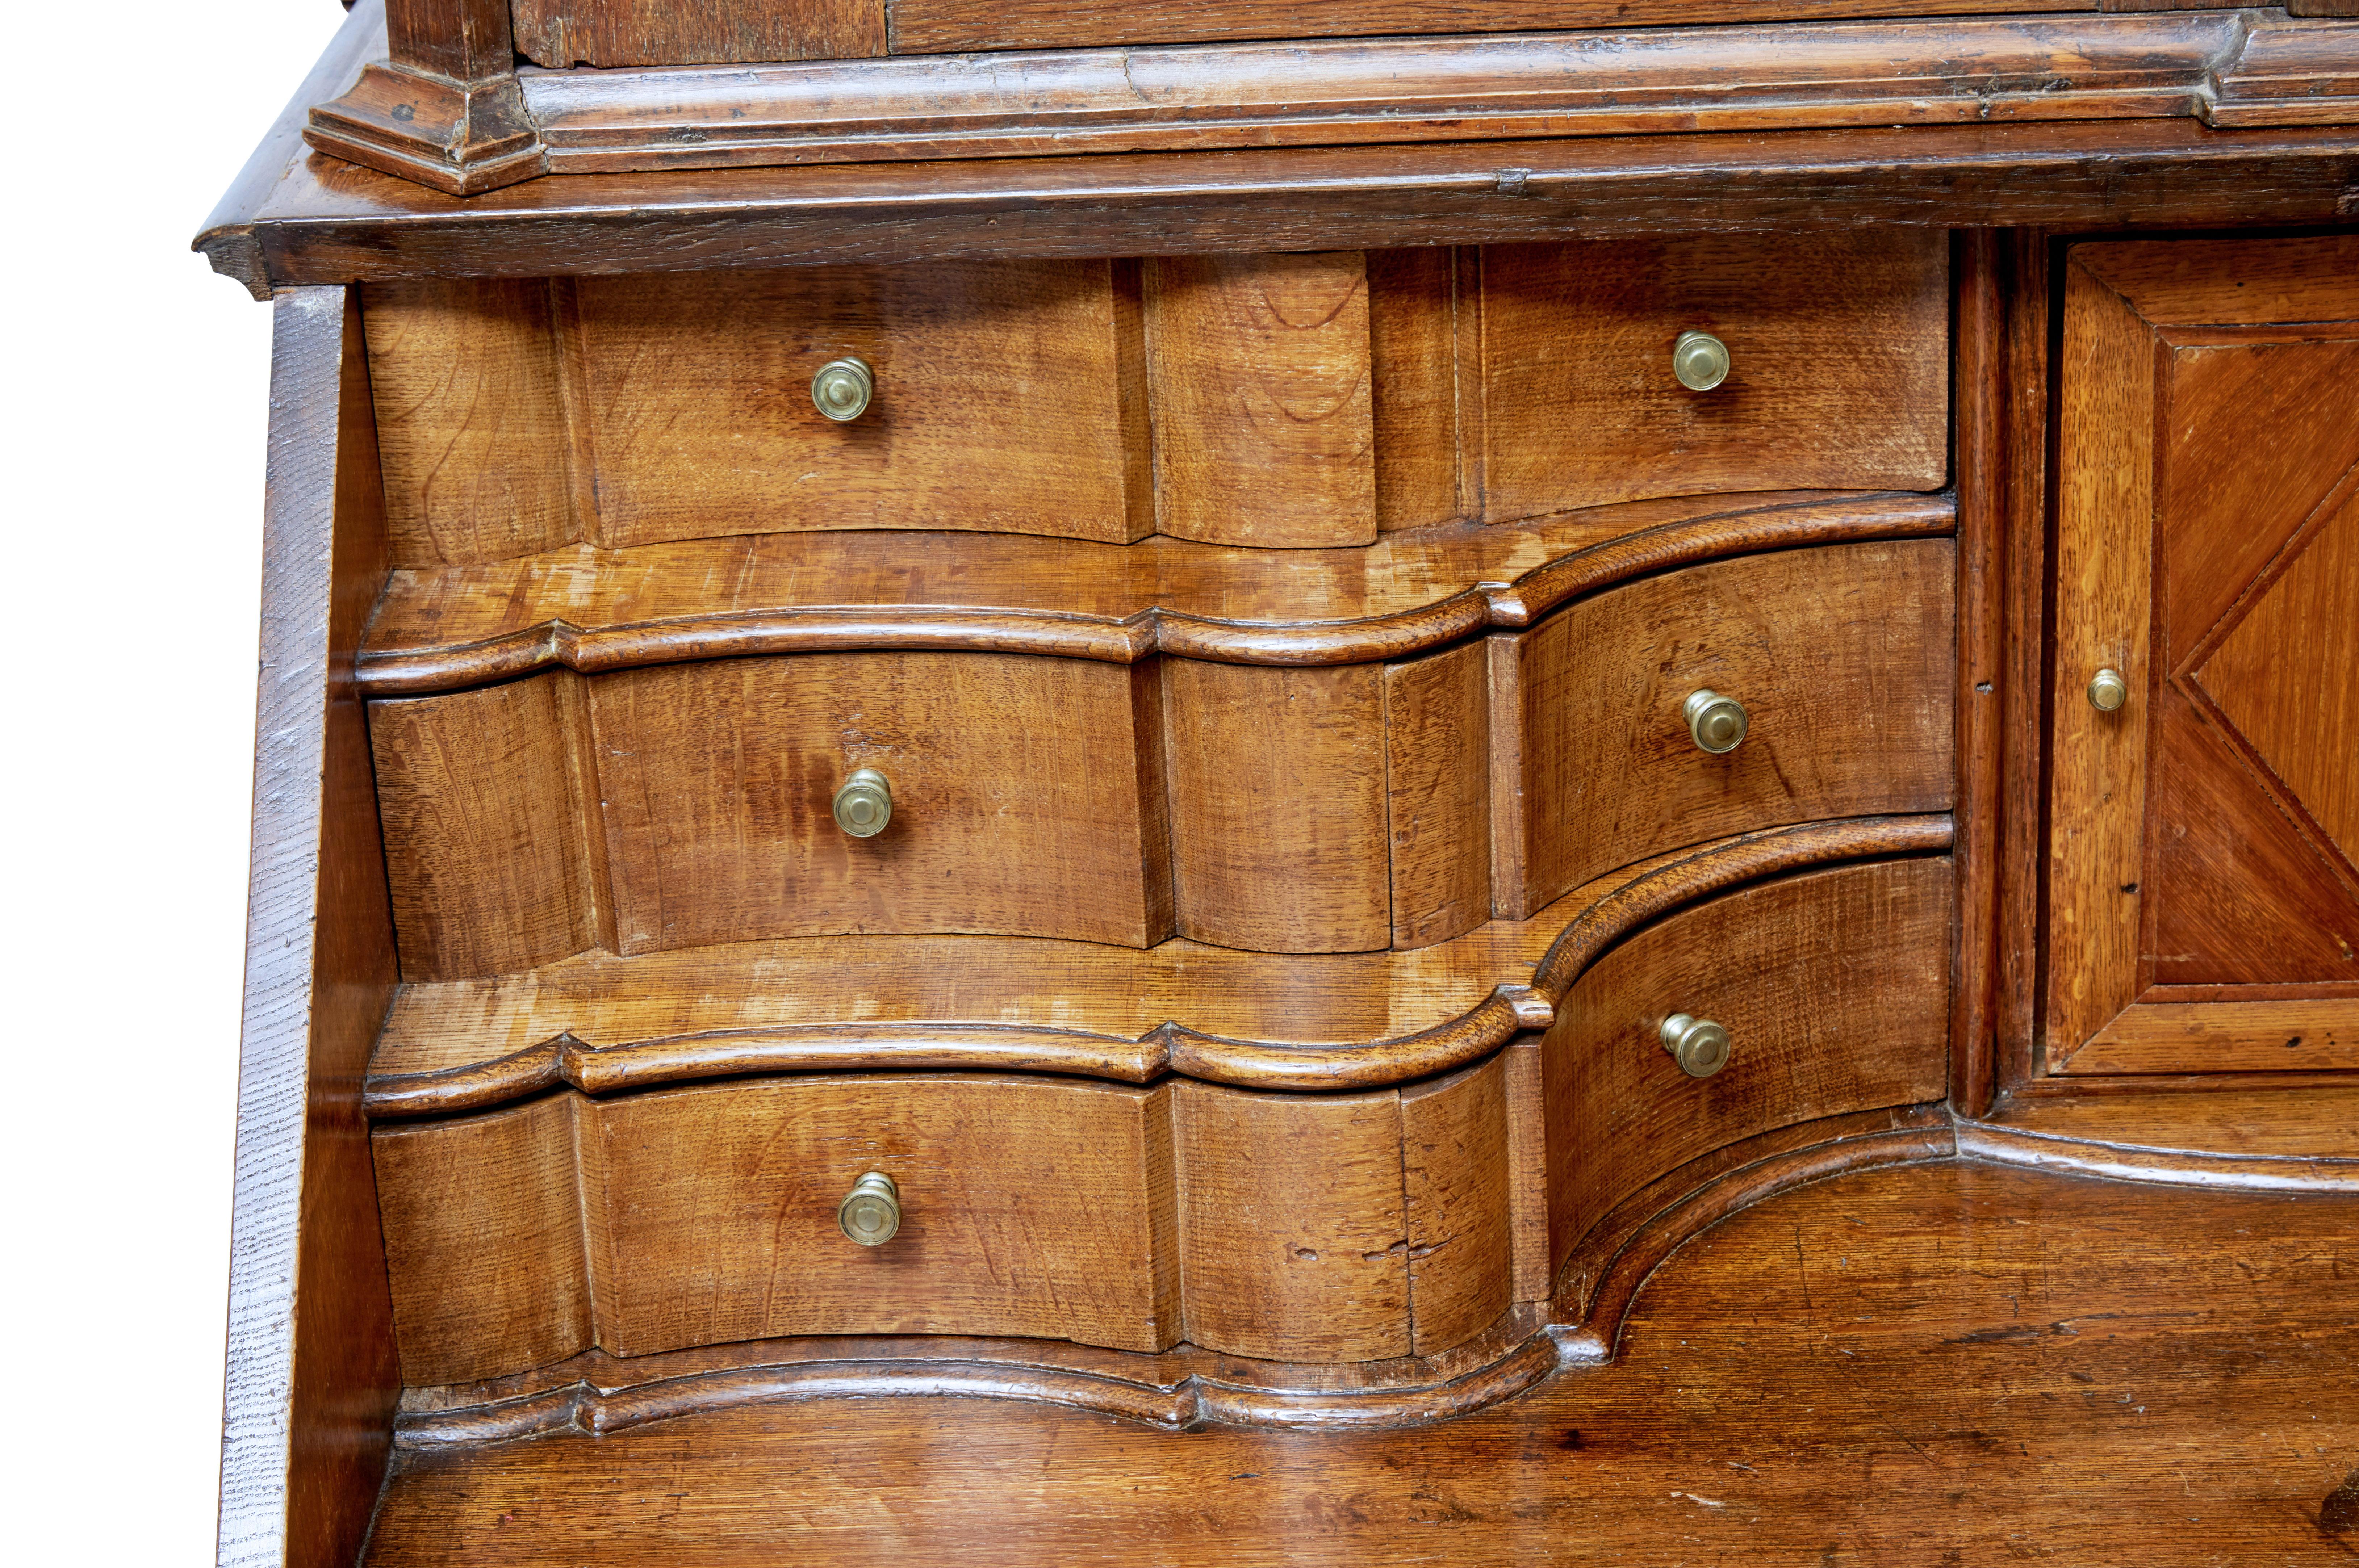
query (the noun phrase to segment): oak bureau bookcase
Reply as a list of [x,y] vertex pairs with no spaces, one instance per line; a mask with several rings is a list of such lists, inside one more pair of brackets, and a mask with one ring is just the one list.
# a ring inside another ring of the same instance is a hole
[[[1158,1426],[1387,1427],[1450,1420],[1609,1360],[1637,1284],[1689,1237],[1766,1195],[1843,1171],[1969,1161],[2276,1191],[2359,1188],[2359,27],[2344,0],[2242,10],[2043,8],[2001,0],[1481,0],[1440,13],[1387,0],[1114,7],[1001,0],[364,0],[197,243],[276,313],[263,677],[221,1552],[224,1564],[357,1562],[390,1465],[806,1396],[949,1392],[1067,1404]],[[396,1502],[370,1560],[409,1564]]]

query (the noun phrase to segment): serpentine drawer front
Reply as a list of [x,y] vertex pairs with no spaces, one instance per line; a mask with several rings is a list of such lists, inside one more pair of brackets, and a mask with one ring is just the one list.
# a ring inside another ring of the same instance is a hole
[[1812,488],[1933,491],[1946,479],[1947,247],[1940,233],[1883,229],[1857,234],[1101,261],[992,261],[526,281],[437,279],[372,286],[365,316],[395,564],[410,567],[500,560],[579,541],[607,548],[802,530],[973,530],[1125,543],[1151,535],[1256,547],[1364,546],[1385,532],[1459,520],[1496,522],[1649,496]]
[[[1530,1280],[1539,1295],[1575,1242],[1627,1190],[1699,1153],[1767,1128],[1940,1095],[1945,1047],[1950,862],[1935,857],[1835,867],[1746,888],[1669,916],[1629,939],[1577,982],[1528,1071],[1502,1054],[1428,1083],[1349,1094],[1267,1093],[1182,1078],[1139,1086],[1018,1075],[879,1074],[774,1077],[595,1098],[571,1090],[483,1114],[378,1129],[374,1141],[405,1379],[448,1384],[517,1371],[597,1346],[616,1357],[804,1334],[951,1334],[1039,1336],[1138,1351],[1188,1343],[1235,1355],[1300,1362],[1363,1361],[1442,1352],[1493,1326]],[[1665,1021],[1684,1013],[1725,1030],[1726,1065],[1691,1077],[1666,1045]],[[850,1236],[844,1200],[873,1173],[888,1179],[898,1227],[875,1246]],[[1544,1216],[1545,1226],[1517,1236],[1517,1215]],[[1516,1141],[1547,1154],[1518,1162]]]
[[1922,538],[1767,553],[1646,577],[1575,603],[1538,626],[1407,661],[1300,669],[1153,657],[1134,665],[984,652],[820,654],[666,665],[582,677],[562,671],[471,691],[372,703],[370,720],[405,973],[417,979],[498,973],[595,947],[626,954],[777,936],[857,932],[971,932],[1069,937],[1144,947],[1175,935],[1263,952],[1344,952],[1429,945],[1500,915],[1519,919],[1603,872],[1688,843],[1813,817],[1942,809],[1951,799],[1951,545]]

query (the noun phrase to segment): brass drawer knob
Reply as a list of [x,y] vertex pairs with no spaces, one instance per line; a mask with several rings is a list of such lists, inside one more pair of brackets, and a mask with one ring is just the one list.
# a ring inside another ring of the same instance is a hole
[[1693,392],[1707,392],[1722,384],[1731,369],[1731,356],[1725,343],[1712,334],[1697,330],[1682,331],[1673,345],[1672,362],[1675,376],[1681,385]]
[[1659,1031],[1663,1046],[1688,1076],[1700,1078],[1708,1077],[1721,1070],[1729,1059],[1731,1045],[1727,1030],[1718,1022],[1677,1012],[1665,1020]]
[[2088,699],[2093,707],[2101,712],[2114,712],[2124,707],[2129,697],[2129,685],[2125,676],[2119,671],[2108,667],[2100,669],[2091,680],[2087,688]]
[[832,813],[837,825],[847,834],[856,838],[869,838],[882,832],[892,817],[892,801],[889,784],[884,774],[875,769],[863,767],[852,773],[833,795]]
[[838,1225],[846,1238],[862,1246],[878,1246],[891,1239],[897,1234],[901,1217],[897,1185],[889,1176],[874,1171],[862,1174],[838,1206]]
[[875,376],[869,365],[858,357],[848,356],[827,362],[815,373],[811,384],[811,397],[818,411],[829,419],[841,423],[857,419],[869,406],[875,389]]
[[1695,744],[1706,752],[1720,754],[1734,751],[1745,738],[1749,726],[1749,716],[1743,703],[1708,689],[1696,690],[1685,699],[1682,711]]

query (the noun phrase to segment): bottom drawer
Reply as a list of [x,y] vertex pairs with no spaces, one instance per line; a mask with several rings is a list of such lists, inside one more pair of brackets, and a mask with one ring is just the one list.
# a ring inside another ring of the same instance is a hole
[[[1549,1135],[1549,1254],[1557,1266],[1616,1202],[1690,1160],[1756,1133],[1842,1113],[1937,1100],[1945,1098],[1954,871],[1948,858],[1852,864],[1810,871],[1741,890],[1669,915],[1628,937],[1583,974],[1542,1045]],[[1666,1046],[1666,1021],[1680,1017],[1718,1025],[1725,1039],[1725,1061],[1707,1076],[1693,1076]]]
[[[566,1092],[502,1111],[377,1130],[373,1139],[404,1379],[411,1387],[475,1380],[545,1365],[595,1346],[620,1357],[797,1334],[937,1334],[1051,1337],[1127,1350],[1164,1350],[1182,1338],[1217,1351],[1285,1360],[1356,1362],[1441,1348],[1482,1329],[1508,1306],[1509,1240],[1503,1206],[1470,1216],[1468,1195],[1505,1191],[1506,1141],[1450,1134],[1505,1123],[1506,1076],[1496,1059],[1435,1084],[1344,1095],[1261,1094],[1183,1080],[1143,1087],[1059,1078],[953,1074],[786,1077],[665,1090],[601,1100]],[[838,1204],[872,1170],[895,1183],[899,1228],[882,1245],[857,1245],[839,1227]]]

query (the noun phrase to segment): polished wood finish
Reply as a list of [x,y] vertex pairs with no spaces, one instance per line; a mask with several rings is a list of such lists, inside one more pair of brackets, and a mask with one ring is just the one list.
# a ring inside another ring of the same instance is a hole
[[1184,1081],[1174,1087],[1180,1198],[1180,1263],[1186,1337],[1192,1343],[1238,1355],[1285,1360],[1360,1361],[1408,1355],[1411,1346],[1400,1093],[1323,1097],[1249,1094]]
[[975,937],[814,938],[620,957],[594,953],[504,979],[404,986],[388,1015],[369,1080],[367,1108],[377,1118],[442,1115],[486,1108],[567,1085],[597,1095],[744,1073],[929,1068],[1051,1072],[1143,1083],[1170,1073],[1258,1089],[1338,1090],[1408,1082],[1476,1064],[1525,1031],[1547,1028],[1581,973],[1622,938],[1662,914],[1766,877],[1846,860],[1946,851],[1952,838],[1947,816],[1867,818],[1763,831],[1660,857],[1599,879],[1530,922],[1497,922],[1416,953],[1266,956],[1175,940],[1143,952],[1078,943]]
[[[2349,734],[2359,722],[2359,649],[2346,614],[2359,579],[2359,428],[2333,393],[2359,372],[2359,243],[2335,239],[2105,245],[2074,249],[2067,273],[2058,572],[2049,895],[2056,941],[2046,1011],[2049,1066],[2068,1072],[2346,1067],[2359,1009],[2359,797],[2349,787]],[[2118,712],[2094,711],[2081,690],[2100,665],[2127,673],[2131,697]]]
[[367,713],[395,921],[406,979],[443,979],[524,969],[614,941],[599,788],[581,677],[558,672],[523,681],[441,697],[374,701]]
[[[1541,1112],[1537,1078],[1507,1071],[1510,1053],[1504,1052],[1478,1066],[1400,1092],[1407,1247],[1413,1353],[1429,1356],[1472,1338],[1500,1317],[1517,1296],[1514,1253],[1516,1181],[1545,1177],[1542,1166],[1517,1169],[1509,1130],[1516,1121],[1538,1122]],[[1531,1297],[1547,1293],[1535,1281]],[[1510,1096],[1526,1097],[1511,1111]]]
[[218,1560],[223,1568],[352,1563],[362,1545],[389,1451],[391,1417],[401,1379],[360,1094],[366,1061],[397,978],[376,811],[354,666],[363,628],[386,568],[386,525],[356,303],[343,289],[300,289],[274,305],[272,397],[264,527],[265,595],[245,1000],[239,1069]]
[[[340,95],[310,109],[303,139],[321,150],[455,196],[465,196],[530,178],[547,169],[546,154],[516,82],[508,0],[382,0],[382,41],[352,51],[372,62],[340,83]],[[365,38],[379,16],[375,4],[346,28]]]
[[[536,71],[497,80],[511,116],[521,88],[521,142],[501,169],[512,179],[529,174],[1253,146],[1965,122],[2184,116],[2223,126],[2332,124],[2350,117],[2354,37],[2348,26],[2259,12],[2193,15],[2165,6],[2157,15],[1792,24],[1778,28],[1778,49],[1764,52],[1756,27],[1684,25],[1634,32],[1530,32],[1507,37],[1300,39],[1269,17],[1249,43],[1060,50],[1008,60],[986,56],[729,65],[718,70]],[[454,169],[440,148],[407,162],[399,114],[369,90],[389,69],[378,66],[358,89],[312,116],[314,146],[451,189],[484,189],[475,168]],[[852,56],[881,54],[881,29],[828,13],[846,1],[806,10],[806,36],[840,30]],[[818,51],[755,22],[776,53],[736,55],[737,61],[799,61]],[[725,13],[700,6],[683,23],[708,35],[729,32]],[[564,49],[630,50],[593,25]],[[715,38],[674,52],[712,56]]]
[[2000,1087],[2029,1078],[2036,1030],[2039,863],[2042,853],[2042,640],[2046,530],[2049,301],[2047,245],[2040,234],[1974,231],[1960,236],[1954,400],[1959,504],[1957,588],[1958,847],[1961,914],[1951,1034],[1951,1105],[1964,1115],[1981,1114]]
[[741,0],[684,7],[655,0],[512,0],[516,50],[527,59],[544,67],[669,65],[850,58],[885,54],[887,10],[883,0]]
[[[2332,127],[2267,130],[2222,138],[2184,120],[1893,127],[1889,117],[1855,129],[1662,135],[1636,161],[1625,146],[1600,138],[1223,152],[611,176],[526,183],[463,202],[394,176],[303,156],[300,103],[263,145],[196,241],[220,268],[262,297],[274,286],[442,274],[511,276],[991,256],[1268,252],[1556,240],[1575,228],[1584,235],[1850,230],[1865,223],[2063,227],[2331,223],[2346,215],[2354,164],[2347,135]],[[363,0],[315,80],[338,92],[385,50],[374,0]]]
[[1379,1361],[1296,1363],[1223,1356],[1185,1343],[1161,1353],[1118,1352],[1068,1342],[950,1336],[816,1336],[710,1346],[623,1359],[594,1350],[513,1376],[406,1391],[396,1433],[402,1447],[424,1448],[570,1433],[606,1434],[653,1422],[765,1400],[952,1392],[1054,1402],[1173,1429],[1210,1422],[1275,1427],[1389,1427],[1444,1422],[1523,1393],[1558,1370],[1605,1363],[1640,1283],[1687,1241],[1734,1212],[1788,1187],[1844,1173],[1951,1158],[1957,1139],[1940,1108],[1919,1107],[1826,1119],[1739,1141],[1660,1177],[1615,1206],[1577,1251],[1555,1301],[1520,1301],[1475,1336],[1442,1350]]
[[566,461],[571,438],[549,286],[537,280],[437,279],[388,282],[365,289],[365,323],[393,559],[397,567],[500,560],[554,548],[584,537]]
[[[1134,1350],[1164,1349],[1179,1336],[1170,1091],[1039,1078],[875,1076],[796,1077],[600,1101],[560,1096],[475,1118],[378,1130],[375,1141],[406,1381],[456,1382],[545,1365],[595,1346],[621,1357],[796,1333],[951,1333],[1048,1336]],[[901,1230],[880,1247],[861,1247],[838,1232],[836,1206],[868,1170],[884,1171],[900,1188]]]
[[[1825,1182],[1738,1214],[1651,1276],[1613,1368],[1575,1373],[1445,1432],[1288,1433],[1216,1428],[1183,1438],[1079,1411],[986,1400],[886,1399],[768,1405],[587,1438],[415,1453],[390,1487],[370,1550],[372,1565],[573,1563],[589,1530],[604,1549],[647,1563],[951,1563],[1019,1541],[1017,1552],[1146,1562],[1190,1553],[1240,1563],[1363,1563],[1435,1553],[1478,1564],[1544,1560],[1577,1528],[1587,1550],[1668,1566],[1702,1555],[1795,1563],[1846,1552],[1886,1561],[2000,1558],[2033,1541],[2071,1558],[2192,1563],[2223,1552],[2303,1562],[2337,1550],[2321,1510],[2349,1473],[2358,1355],[2335,1248],[2349,1227],[2349,1202],[2078,1182],[1970,1165],[1930,1165]],[[799,1476],[790,1528],[780,1524],[779,1477]],[[2169,1234],[2171,1246],[2123,1249],[2119,1238]]]
[[1491,738],[1486,647],[1471,641],[1440,654],[1387,665],[1383,675],[1386,761],[1386,811],[1390,838],[1391,946],[1413,949],[1461,935],[1483,924],[1492,914],[1489,855]]
[[[1937,489],[1946,478],[1947,243],[1938,232],[1883,230],[1804,238],[1716,237],[1491,247],[1483,254],[1484,514],[1490,522],[1656,494],[1782,488]],[[1671,343],[1685,330],[1710,331],[1729,345],[1729,378],[1710,393],[1689,392],[1671,375]]]
[[1147,297],[1158,530],[1177,537],[1232,545],[1312,546],[1370,544],[1376,531],[1368,278],[1360,252],[1305,254],[1157,258],[1147,265]]
[[577,546],[513,561],[396,572],[374,622],[362,672],[372,695],[426,692],[506,679],[558,665],[587,673],[658,663],[749,654],[886,648],[970,649],[1133,662],[1160,653],[1243,665],[1326,665],[1404,657],[1447,647],[1485,629],[1527,627],[1575,599],[1633,579],[1692,562],[1803,546],[1948,535],[1955,514],[1949,496],[1787,494],[1633,502],[1516,524],[1404,530],[1361,548],[1269,554],[1157,537],[1123,547],[1077,540],[968,534],[798,535],[646,546],[607,554]]
[[[1582,977],[1575,1006],[1564,1010],[1542,1044],[1547,1115],[1551,1262],[1558,1267],[1612,1206],[1651,1178],[1731,1141],[1790,1121],[1938,1098],[1946,1089],[1948,954],[1955,888],[1946,860],[1921,860],[1812,872],[1729,895],[1661,922],[1607,953]],[[1733,1042],[1729,1064],[1708,1079],[1690,1078],[1661,1046],[1659,1025],[1675,1011],[1712,1019],[1726,1027]]]
[[1387,946],[1391,937],[1383,669],[1364,665],[1326,669],[1280,669],[1172,660],[1164,668],[1171,793],[1171,854],[1178,934],[1220,946],[1284,952],[1343,952]]
[[[864,931],[992,931],[1148,946],[1172,932],[1171,882],[1160,762],[1158,669],[991,654],[885,653],[709,663],[624,672],[591,682],[599,787],[615,885],[616,950],[626,954],[777,936]],[[836,825],[831,800],[852,771],[865,766],[883,772],[894,796],[891,824],[873,838],[853,838]]]
[[[1581,601],[1514,641],[1512,687],[1493,728],[1516,737],[1512,814],[1493,827],[1518,877],[1494,881],[1496,912],[1519,918],[1628,859],[1745,829],[1810,817],[1946,809],[1953,798],[1952,547],[1932,541],[1775,553],[1675,571]],[[1714,756],[1694,743],[1681,708],[1690,693],[1707,688],[1737,698],[1749,712],[1749,731],[1734,752]]]

